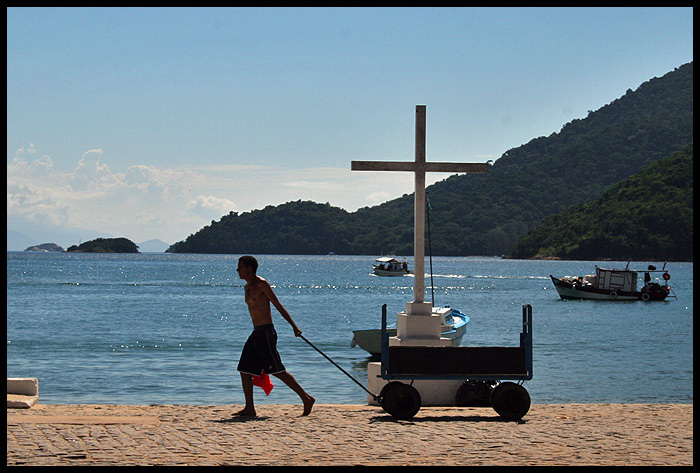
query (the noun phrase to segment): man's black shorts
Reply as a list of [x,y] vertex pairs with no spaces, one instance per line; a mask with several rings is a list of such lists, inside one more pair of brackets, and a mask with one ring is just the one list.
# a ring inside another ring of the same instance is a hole
[[276,347],[277,339],[277,334],[272,323],[267,325],[256,326],[246,342],[241,355],[237,370],[243,373],[259,376],[262,372],[268,374],[274,374],[286,371]]

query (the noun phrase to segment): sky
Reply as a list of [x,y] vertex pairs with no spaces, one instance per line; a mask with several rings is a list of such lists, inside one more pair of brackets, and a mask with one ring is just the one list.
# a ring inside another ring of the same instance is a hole
[[[157,238],[169,244],[180,241],[229,212],[243,212],[298,200],[310,200],[354,211],[414,192],[412,173],[350,171],[352,160],[414,161],[415,105],[427,105],[426,156],[428,161],[487,162],[535,138],[560,131],[563,125],[607,104],[654,77],[660,77],[693,59],[693,8],[517,8],[7,8],[7,227],[42,242],[55,242],[65,247],[96,237],[126,237],[137,243]],[[445,179],[449,173],[428,174],[426,185]]]

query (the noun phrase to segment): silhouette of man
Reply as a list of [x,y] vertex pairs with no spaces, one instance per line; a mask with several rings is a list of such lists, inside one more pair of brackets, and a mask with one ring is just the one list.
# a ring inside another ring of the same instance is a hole
[[302,416],[309,416],[316,399],[307,394],[291,374],[287,372],[281,360],[276,347],[277,335],[273,325],[270,304],[274,305],[285,320],[292,326],[295,336],[299,337],[302,332],[297,326],[290,315],[277,298],[268,282],[256,274],[258,266],[257,260],[251,255],[239,257],[237,271],[240,279],[245,279],[245,301],[248,307],[254,328],[245,345],[237,368],[241,375],[242,383],[245,399],[245,407],[240,411],[233,414],[240,416],[256,416],[253,398],[253,376],[259,376],[263,374],[274,375],[292,389],[300,398],[303,404],[303,411]]

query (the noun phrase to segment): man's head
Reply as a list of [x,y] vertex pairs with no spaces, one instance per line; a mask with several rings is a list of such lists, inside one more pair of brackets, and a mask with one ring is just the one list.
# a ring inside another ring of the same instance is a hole
[[239,258],[238,262],[239,262],[237,271],[239,271],[239,276],[241,276],[240,269],[241,271],[241,266],[251,269],[253,275],[255,275],[258,267],[258,263],[255,257],[248,255],[246,255]]

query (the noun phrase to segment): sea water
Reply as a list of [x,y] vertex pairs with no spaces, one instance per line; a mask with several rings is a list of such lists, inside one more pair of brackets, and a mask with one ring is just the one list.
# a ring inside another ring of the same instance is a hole
[[[38,377],[41,404],[97,403],[142,405],[155,404],[219,405],[244,403],[240,378],[236,369],[241,349],[252,328],[236,268],[238,255],[144,254],[102,254],[7,252],[7,377]],[[534,377],[525,383],[534,403],[693,403],[693,263],[667,263],[676,297],[663,302],[612,302],[561,300],[548,276],[594,274],[594,267],[624,267],[628,262],[511,260],[485,257],[433,257],[432,270],[426,257],[426,300],[458,309],[471,317],[462,346],[518,346],[522,323],[522,304],[532,304]],[[366,387],[367,363],[374,360],[359,347],[351,348],[352,330],[380,327],[382,304],[387,304],[390,323],[413,297],[414,276],[380,277],[370,274],[374,256],[321,256],[259,255],[259,275],[267,279],[307,339]],[[299,337],[295,338],[291,328],[273,307],[273,317],[279,337],[278,348],[286,368],[320,404],[366,404],[367,393]],[[273,376],[275,387],[269,397],[255,387],[256,404],[298,403],[298,396]],[[646,262],[632,263],[630,268],[646,268]]]

